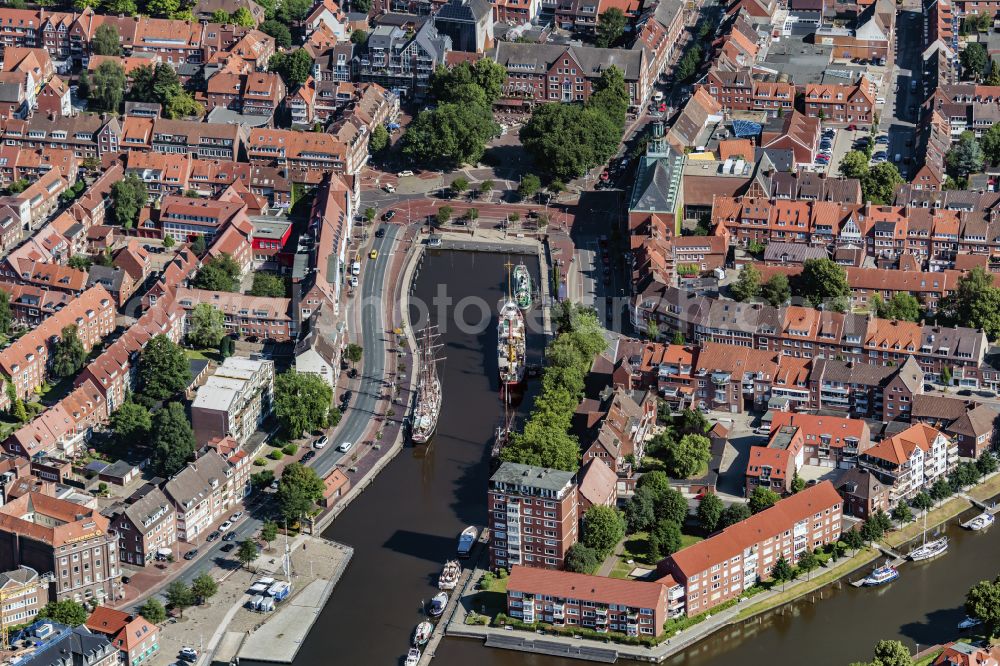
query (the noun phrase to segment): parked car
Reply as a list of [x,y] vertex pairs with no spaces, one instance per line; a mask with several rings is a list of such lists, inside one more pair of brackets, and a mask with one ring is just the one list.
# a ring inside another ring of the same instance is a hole
[[390,209],[385,212],[383,216],[383,220],[385,221],[389,221],[393,219],[396,213],[395,210]]
[[336,448],[340,453],[347,453],[353,448],[354,444],[351,442],[344,442]]
[[300,462],[305,463],[309,462],[316,456],[316,452],[312,450],[308,450],[301,458]]
[[398,176],[399,177],[409,177],[414,175],[414,173],[410,170],[403,170],[405,171],[401,171],[397,174]]
[[385,235],[385,230],[381,228],[379,228],[375,233],[375,237],[378,238],[383,238]]
[[212,542],[220,538],[222,535],[220,531],[216,530],[217,531],[214,531],[210,534],[209,535],[206,540],[208,542]]
[[227,543],[222,546],[220,550],[223,552],[228,553],[235,549],[236,545],[233,543]]
[[239,520],[241,518],[244,513],[243,511],[236,511],[230,518],[230,520],[234,522]]
[[188,647],[184,647],[180,650],[179,655],[182,659],[190,661],[195,661],[198,657],[198,652],[194,648]]
[[183,558],[186,560],[191,560],[198,556],[198,549],[196,548],[191,550],[184,554]]
[[327,445],[328,441],[328,437],[324,435],[316,439],[313,443],[313,447],[316,449],[322,449]]
[[236,540],[237,536],[235,532],[228,532],[223,538],[224,543],[225,542],[231,542],[235,540]]
[[225,532],[229,530],[233,525],[232,521],[231,520],[227,520],[219,526],[219,531],[221,532]]

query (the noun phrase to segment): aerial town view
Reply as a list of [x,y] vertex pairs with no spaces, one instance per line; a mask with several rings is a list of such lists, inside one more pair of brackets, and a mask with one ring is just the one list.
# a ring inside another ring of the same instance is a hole
[[586,662],[717,666],[807,663],[813,666],[1000,666],[1000,297],[1000,0],[0,0],[0,660],[21,666],[470,666],[570,666]]

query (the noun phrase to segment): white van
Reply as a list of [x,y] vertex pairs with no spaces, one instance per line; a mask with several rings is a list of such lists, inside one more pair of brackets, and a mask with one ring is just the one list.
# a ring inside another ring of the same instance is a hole
[[352,449],[354,445],[352,442],[344,442],[336,448],[339,452],[346,453]]
[[313,446],[316,449],[322,449],[327,445],[328,441],[328,437],[324,435],[314,441]]
[[359,261],[353,261],[351,268],[351,274],[355,276],[360,275],[361,266]]

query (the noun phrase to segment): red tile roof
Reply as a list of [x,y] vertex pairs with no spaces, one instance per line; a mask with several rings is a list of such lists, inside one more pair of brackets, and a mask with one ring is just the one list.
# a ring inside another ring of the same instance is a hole
[[509,576],[507,586],[508,591],[515,591],[588,601],[617,603],[644,608],[656,608],[668,588],[662,583],[625,580],[560,571],[546,570],[514,565]]

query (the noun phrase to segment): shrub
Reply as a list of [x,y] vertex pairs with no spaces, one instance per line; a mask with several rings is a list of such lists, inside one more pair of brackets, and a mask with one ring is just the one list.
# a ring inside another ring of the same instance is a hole
[[297,445],[293,443],[289,443],[288,445],[284,446],[281,450],[285,455],[292,456],[296,453],[298,449]]
[[257,457],[252,463],[256,466],[262,466],[266,465],[266,461],[262,458]]
[[281,450],[276,449],[271,451],[267,456],[273,460],[278,461],[283,458],[283,454]]

